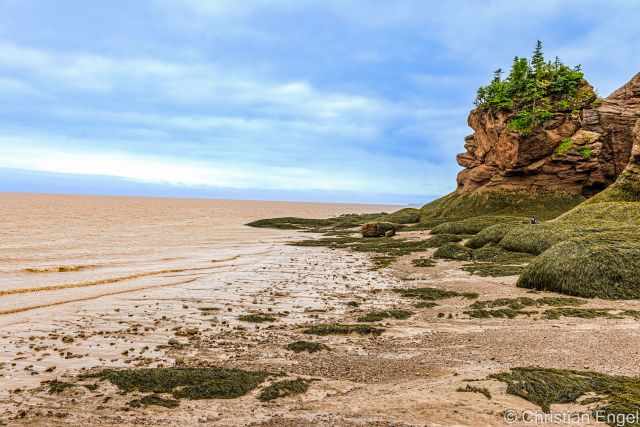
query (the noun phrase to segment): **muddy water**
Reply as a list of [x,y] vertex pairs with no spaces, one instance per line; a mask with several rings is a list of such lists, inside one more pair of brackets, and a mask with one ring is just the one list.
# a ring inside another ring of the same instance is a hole
[[[176,306],[176,300],[188,302],[206,295],[228,302],[243,299],[243,288],[278,286],[271,278],[263,277],[261,266],[280,260],[284,242],[302,237],[292,232],[246,227],[245,223],[260,218],[282,216],[323,217],[352,212],[377,212],[394,209],[387,206],[239,201],[11,194],[0,194],[0,340],[0,401],[11,389],[33,386],[50,376],[55,377],[63,371],[84,368],[124,359],[121,353],[133,344],[116,339],[113,346],[98,345],[89,337],[98,332],[112,333],[128,324],[150,323],[153,317],[179,316],[171,310],[182,310],[182,302]],[[81,347],[72,343],[61,350],[60,339],[67,333],[86,335]],[[58,370],[47,375],[43,370],[55,365]],[[153,347],[152,343],[138,342],[135,347]],[[143,305],[136,303],[146,298],[154,300]],[[171,301],[166,307],[161,306],[164,299]],[[152,350],[145,356],[158,357]]]
[[239,255],[258,254],[266,246],[292,238],[292,233],[273,230],[248,228],[244,224],[255,219],[280,216],[324,217],[351,212],[376,212],[394,209],[387,206],[211,200],[41,195],[24,194],[0,194],[0,314],[0,324],[13,320],[6,315],[59,304],[69,301],[85,300],[128,290],[166,284],[169,275],[211,272]]

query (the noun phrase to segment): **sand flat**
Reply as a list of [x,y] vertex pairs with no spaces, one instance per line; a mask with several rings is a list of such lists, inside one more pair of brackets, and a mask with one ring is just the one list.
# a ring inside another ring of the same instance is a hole
[[[463,314],[471,301],[459,297],[438,301],[438,307],[418,309],[389,289],[400,287],[429,286],[457,292],[478,292],[481,300],[532,295],[515,287],[515,277],[481,278],[459,270],[460,263],[439,261],[434,268],[415,268],[410,261],[422,253],[401,257],[391,268],[373,271],[369,255],[342,250],[287,246],[283,242],[308,237],[307,233],[244,228],[241,223],[259,217],[298,215],[321,216],[358,210],[377,211],[379,207],[270,204],[265,205],[234,201],[240,211],[224,232],[207,226],[211,212],[206,207],[208,201],[173,201],[189,225],[149,210],[160,226],[149,226],[135,217],[128,226],[90,216],[96,205],[103,204],[123,221],[135,215],[114,207],[127,198],[97,199],[81,203],[74,225],[85,224],[86,238],[71,232],[75,237],[65,243],[73,257],[68,260],[42,236],[53,221],[46,215],[36,215],[42,223],[33,229],[37,242],[30,247],[22,236],[10,242],[28,261],[2,260],[5,290],[39,289],[0,296],[0,308],[17,311],[0,316],[0,420],[10,425],[115,425],[326,426],[503,426],[505,409],[536,410],[535,405],[505,393],[505,385],[485,378],[510,367],[531,365],[588,370],[637,376],[637,357],[640,353],[640,323],[633,319],[583,319],[533,320],[525,316],[512,319],[473,319]],[[122,395],[111,384],[99,383],[95,391],[82,385],[49,395],[44,380],[76,381],[78,374],[100,368],[176,366],[220,366],[283,373],[289,378],[304,377],[312,381],[307,393],[266,403],[256,400],[257,390],[237,399],[182,400],[176,409],[152,406],[132,410],[127,404],[139,394]],[[366,311],[400,307],[416,312],[410,319],[377,322],[386,331],[379,336],[333,335],[316,337],[303,334],[304,327],[327,322],[353,323]],[[285,346],[301,338],[323,343],[332,350],[312,354],[290,352]],[[84,256],[93,267],[68,271],[25,272],[25,268],[77,264]],[[33,196],[46,208],[74,205],[74,201],[62,196]],[[277,320],[266,324],[247,323],[238,318],[249,313],[271,313]],[[590,301],[587,306],[640,309],[638,302]],[[456,392],[470,380],[490,390],[492,399],[477,393]],[[106,221],[122,234],[108,236],[96,231],[96,224]],[[574,405],[554,405],[554,410],[579,411],[585,409]],[[144,201],[135,200],[132,210],[139,213]],[[137,242],[134,227],[147,231]],[[27,207],[26,196],[10,195]],[[64,234],[56,227],[53,232],[60,242]],[[158,209],[163,204],[154,199],[150,203]],[[424,238],[429,233],[417,232],[414,238]],[[113,242],[128,242],[114,250]],[[146,275],[108,282],[120,277]],[[2,234],[19,235],[13,229]]]

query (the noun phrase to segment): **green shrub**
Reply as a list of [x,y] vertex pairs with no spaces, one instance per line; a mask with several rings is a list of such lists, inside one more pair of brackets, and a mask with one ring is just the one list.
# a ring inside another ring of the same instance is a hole
[[571,138],[565,138],[558,146],[555,151],[555,154],[559,155],[563,155],[573,148],[573,144],[574,144]]
[[589,147],[581,147],[578,151],[582,157],[586,160],[590,159],[592,155],[593,150]]
[[520,135],[527,136],[531,134],[534,130],[540,126],[547,120],[553,117],[553,113],[545,109],[537,108],[532,108],[534,109],[520,111],[509,121],[508,126],[509,129],[520,134]]
[[554,62],[546,62],[542,50],[542,44],[539,40],[530,61],[526,58],[515,57],[509,75],[503,80],[501,69],[496,70],[489,85],[480,87],[477,92],[475,103],[479,108],[494,111],[507,111],[515,113],[509,124],[510,129],[524,134],[528,134],[552,115],[551,108],[555,111],[564,112],[583,108],[595,101],[597,97],[592,88],[585,82],[583,74],[579,66],[572,68],[565,65],[557,58]]

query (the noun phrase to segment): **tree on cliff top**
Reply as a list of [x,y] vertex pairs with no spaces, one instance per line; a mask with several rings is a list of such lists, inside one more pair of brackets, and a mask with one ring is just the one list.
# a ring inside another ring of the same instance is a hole
[[501,73],[494,73],[494,77],[490,84],[479,88],[475,102],[478,108],[496,111],[505,111],[515,113],[509,125],[512,130],[525,134],[531,132],[537,126],[552,116],[553,112],[571,112],[585,107],[595,100],[596,96],[592,89],[586,82],[580,66],[570,67],[564,64],[556,56],[555,61],[545,61],[542,42],[538,41],[530,61],[526,58],[515,57],[509,74],[505,79],[501,79]]

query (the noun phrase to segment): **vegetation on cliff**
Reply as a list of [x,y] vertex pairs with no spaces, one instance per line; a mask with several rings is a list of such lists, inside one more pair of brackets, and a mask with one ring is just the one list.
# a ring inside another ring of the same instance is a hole
[[542,42],[538,41],[536,47],[530,60],[523,57],[515,57],[509,74],[506,78],[502,78],[503,70],[499,69],[495,71],[493,79],[489,85],[480,87],[477,92],[476,105],[482,109],[503,110],[513,112],[514,116],[510,119],[509,128],[522,134],[527,134],[548,119],[552,117],[554,112],[569,112],[583,108],[593,102],[597,98],[592,88],[586,82],[580,66],[571,67],[562,63],[557,56],[554,61],[546,61],[542,49]]

